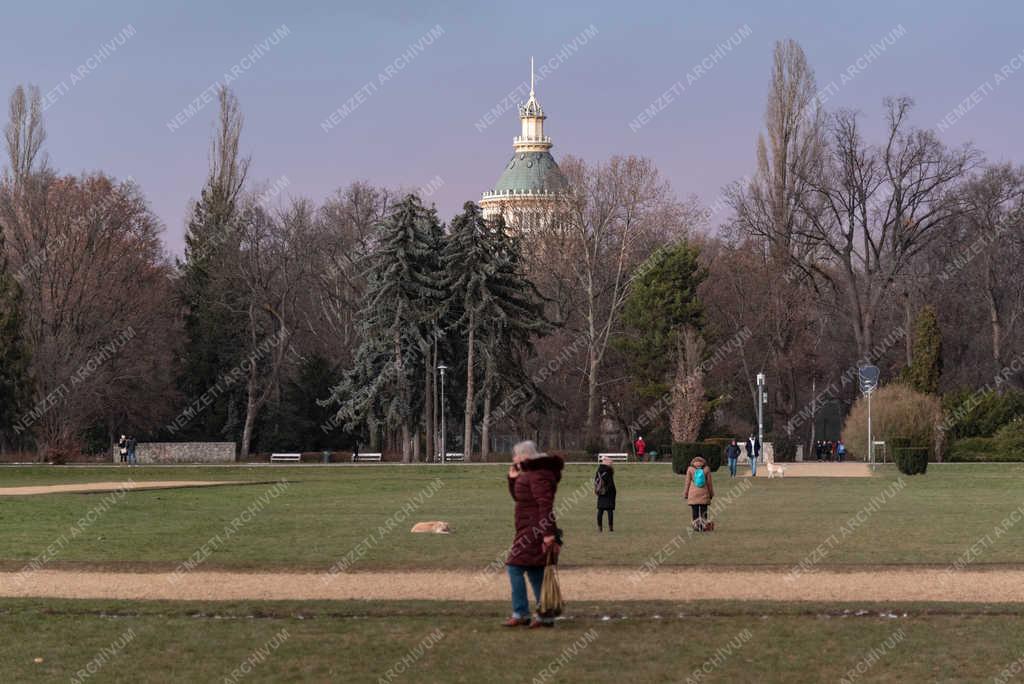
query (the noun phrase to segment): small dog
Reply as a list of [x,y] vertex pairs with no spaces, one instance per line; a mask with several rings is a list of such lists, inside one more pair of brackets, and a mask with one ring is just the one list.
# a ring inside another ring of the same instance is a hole
[[411,529],[411,533],[425,533],[446,534],[450,534],[452,531],[449,523],[442,521],[417,522]]
[[784,466],[775,464],[774,462],[769,462],[765,465],[767,466],[768,476],[769,479],[773,478],[776,474],[784,478],[785,468]]

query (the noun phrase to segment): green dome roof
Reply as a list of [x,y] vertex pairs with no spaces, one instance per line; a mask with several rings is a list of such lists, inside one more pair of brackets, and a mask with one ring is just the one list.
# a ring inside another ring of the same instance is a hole
[[560,193],[567,189],[568,183],[551,154],[547,151],[531,151],[529,152],[518,152],[513,155],[493,190],[493,194],[520,193]]

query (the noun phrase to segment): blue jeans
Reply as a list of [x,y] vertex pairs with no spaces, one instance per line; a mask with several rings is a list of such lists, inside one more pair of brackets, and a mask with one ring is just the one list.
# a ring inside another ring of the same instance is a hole
[[728,465],[731,478],[737,476],[737,466],[738,458],[728,458]]
[[757,456],[753,456],[750,460],[752,472],[752,476],[756,477],[757,461]]
[[524,576],[528,576],[533,589],[534,595],[538,605],[540,601],[544,570],[544,566],[530,566],[508,565],[507,570],[511,585],[513,617],[520,619],[529,617],[531,613]]
[[128,454],[128,464],[137,464],[136,454],[134,449],[129,449]]

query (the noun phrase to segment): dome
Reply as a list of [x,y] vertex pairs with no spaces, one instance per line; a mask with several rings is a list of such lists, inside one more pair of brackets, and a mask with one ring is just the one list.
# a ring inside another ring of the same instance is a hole
[[561,193],[568,189],[568,184],[552,155],[547,150],[542,151],[525,151],[515,153],[506,166],[493,191],[494,194],[549,193]]

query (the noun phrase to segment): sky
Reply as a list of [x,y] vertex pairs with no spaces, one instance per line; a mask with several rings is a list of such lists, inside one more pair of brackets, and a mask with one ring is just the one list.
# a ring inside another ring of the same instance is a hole
[[690,2],[678,0],[503,3],[460,0],[369,1],[123,2],[84,3],[39,1],[0,8],[0,92],[7,94],[18,84],[37,84],[44,95],[48,161],[64,174],[98,171],[137,182],[164,226],[167,252],[180,255],[190,201],[198,195],[205,177],[216,106],[212,88],[229,80],[246,116],[241,147],[252,159],[252,188],[277,187],[267,200],[274,205],[300,195],[319,201],[358,179],[388,187],[425,188],[445,221],[496,183],[520,128],[514,105],[525,99],[530,57],[549,68],[536,87],[556,159],[572,154],[596,163],[615,155],[635,154],[651,158],[679,195],[714,204],[724,186],[753,172],[756,138],[761,129],[774,42],[791,37],[803,46],[830,108],[862,110],[867,134],[878,140],[886,95],[914,97],[913,124],[936,130],[949,145],[975,144],[992,162],[1024,163],[1024,138],[1019,134],[1024,99],[1024,5],[1019,0],[961,1],[860,0]]

